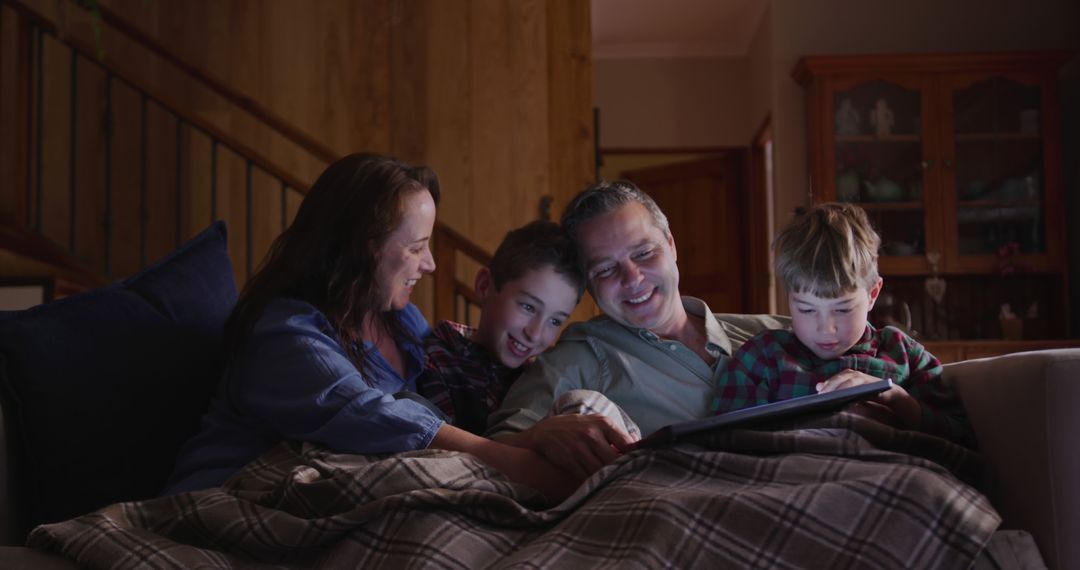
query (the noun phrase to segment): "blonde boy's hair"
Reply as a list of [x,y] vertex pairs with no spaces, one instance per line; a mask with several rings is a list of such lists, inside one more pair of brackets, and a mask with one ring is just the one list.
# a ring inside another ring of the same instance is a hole
[[835,298],[861,288],[871,289],[879,278],[877,267],[880,238],[872,227],[864,210],[850,203],[824,203],[813,207],[793,220],[777,237],[774,243],[776,273],[788,291],[794,293],[808,293],[823,298]]

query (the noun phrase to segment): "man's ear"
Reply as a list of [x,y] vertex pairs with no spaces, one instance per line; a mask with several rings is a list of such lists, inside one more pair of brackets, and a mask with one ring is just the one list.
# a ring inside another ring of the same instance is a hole
[[677,249],[674,240],[673,236],[669,231],[668,233],[667,240],[672,252],[673,259],[677,261]]
[[873,308],[878,297],[883,287],[883,278],[879,277],[876,283],[870,288],[869,293],[869,300],[868,311]]
[[486,300],[494,291],[495,288],[492,276],[490,270],[486,267],[479,269],[476,275],[474,285],[474,290],[482,302]]

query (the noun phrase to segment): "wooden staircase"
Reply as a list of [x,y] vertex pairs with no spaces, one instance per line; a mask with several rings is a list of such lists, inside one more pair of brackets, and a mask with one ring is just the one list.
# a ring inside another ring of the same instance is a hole
[[[0,286],[7,281],[14,287],[38,286],[45,301],[99,286],[138,271],[216,219],[225,218],[230,230],[230,252],[238,284],[242,286],[274,239],[288,224],[309,186],[302,178],[258,151],[258,141],[244,141],[112,59],[87,40],[63,29],[31,0],[0,0],[0,73],[0,124],[4,125],[0,174],[14,183],[0,189]],[[290,143],[323,167],[340,156],[332,149],[170,51],[104,5],[99,5],[101,34],[118,34],[176,70],[177,75],[216,95],[228,105],[252,118],[261,128]],[[488,253],[463,236],[438,223],[432,244],[437,262],[430,318],[468,321],[475,301],[469,280],[460,276],[488,260]],[[79,2],[60,1],[70,18],[87,16]],[[59,96],[50,85],[66,83],[70,93]]]

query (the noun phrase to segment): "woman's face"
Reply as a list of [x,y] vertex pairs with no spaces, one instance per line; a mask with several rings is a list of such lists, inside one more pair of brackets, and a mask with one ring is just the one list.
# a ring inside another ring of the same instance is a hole
[[377,256],[376,282],[382,295],[381,311],[400,310],[408,305],[413,288],[421,277],[435,269],[435,264],[429,247],[429,243],[436,215],[436,207],[430,192],[426,190],[407,193],[402,200],[403,216],[399,225],[393,230],[379,250]]

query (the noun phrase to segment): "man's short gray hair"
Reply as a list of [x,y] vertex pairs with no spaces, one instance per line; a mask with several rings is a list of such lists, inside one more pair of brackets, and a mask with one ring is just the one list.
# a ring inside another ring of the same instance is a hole
[[578,227],[583,223],[598,216],[610,213],[627,204],[635,202],[644,206],[651,216],[655,226],[663,232],[665,238],[670,237],[669,221],[652,198],[631,182],[625,180],[613,181],[602,181],[590,186],[575,196],[568,204],[561,217],[561,225],[572,241],[576,244]]

